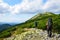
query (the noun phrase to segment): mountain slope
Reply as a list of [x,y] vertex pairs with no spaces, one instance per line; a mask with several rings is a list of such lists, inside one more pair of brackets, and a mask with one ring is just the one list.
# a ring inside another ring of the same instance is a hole
[[49,12],[44,13],[38,14],[33,17],[25,22],[14,26],[10,28],[9,28],[6,30],[0,33],[0,38],[2,38],[14,35],[21,34],[22,32],[26,32],[26,31],[22,29],[27,28],[34,28],[35,26],[35,22],[37,21],[38,22],[38,26],[36,28],[42,29],[45,30],[46,28],[46,23],[49,17],[52,17],[53,21],[53,32],[55,32],[60,33],[59,30],[60,32],[60,14],[56,14]]
[[46,35],[48,35],[46,30],[43,31],[43,30],[35,28],[31,28],[29,29],[25,29],[28,30],[28,31],[14,36],[7,38],[3,39],[6,40],[60,40],[60,34],[58,34],[54,33],[51,38]]

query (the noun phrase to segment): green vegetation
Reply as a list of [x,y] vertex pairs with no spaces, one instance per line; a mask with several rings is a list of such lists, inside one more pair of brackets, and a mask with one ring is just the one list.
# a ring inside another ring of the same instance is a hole
[[8,28],[8,29],[1,32],[0,33],[0,38],[7,37],[11,36],[11,32],[15,30],[15,27],[10,27],[12,28]]
[[53,32],[60,33],[60,14],[55,14],[50,12],[46,12],[44,13],[40,13],[36,15],[30,19],[23,23],[16,25],[13,27],[9,28],[6,30],[0,33],[0,38],[5,37],[7,37],[13,35],[12,32],[17,32],[13,34],[19,34],[26,31],[22,30],[25,28],[34,28],[35,27],[34,22],[38,21],[36,22],[38,22],[38,26],[36,28],[42,29],[45,30],[46,28],[46,23],[49,17],[52,17],[53,21]]

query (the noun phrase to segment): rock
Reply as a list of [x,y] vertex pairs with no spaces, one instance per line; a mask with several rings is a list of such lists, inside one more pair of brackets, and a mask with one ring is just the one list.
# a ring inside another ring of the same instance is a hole
[[16,35],[12,37],[6,38],[3,40],[60,40],[60,34],[58,34],[54,33],[54,36],[53,34],[51,38],[47,36],[47,31],[46,30],[44,31],[40,29],[32,28],[30,29],[29,30],[29,31]]

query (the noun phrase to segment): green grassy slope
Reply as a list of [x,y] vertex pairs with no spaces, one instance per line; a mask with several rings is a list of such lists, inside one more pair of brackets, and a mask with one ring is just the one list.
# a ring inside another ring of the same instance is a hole
[[52,17],[53,21],[53,31],[59,33],[60,33],[59,30],[60,32],[60,14],[56,14],[49,12],[44,12],[46,13],[41,13],[40,15],[40,13],[36,15],[30,19],[23,23],[16,25],[13,27],[9,28],[6,30],[2,32],[0,32],[0,38],[2,38],[10,36],[14,34],[19,34],[26,31],[22,30],[25,28],[34,28],[35,27],[34,22],[38,21],[36,22],[38,22],[38,26],[36,28],[42,29],[45,30],[46,28],[46,23],[49,17]]

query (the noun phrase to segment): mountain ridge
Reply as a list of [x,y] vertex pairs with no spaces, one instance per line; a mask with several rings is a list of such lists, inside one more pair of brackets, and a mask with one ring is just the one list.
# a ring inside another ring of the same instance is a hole
[[[23,23],[16,25],[4,31],[2,33],[0,33],[1,36],[0,37],[6,37],[10,35],[12,36],[14,34],[14,35],[21,34],[21,33],[26,32],[25,30],[23,30],[24,28],[38,28],[38,29],[46,30],[46,23],[49,17],[52,17],[53,20],[53,32],[60,33],[59,31],[60,31],[60,15],[59,14],[54,14],[55,13],[47,12],[47,14],[46,13],[41,13],[40,15],[38,13],[36,18],[35,16]],[[39,22],[37,23],[39,25],[36,27],[35,24],[34,24],[35,22]],[[8,34],[4,34],[4,33],[8,33]],[[32,18],[34,18],[32,19]],[[50,13],[51,13],[51,14]],[[35,17],[35,18],[34,17]],[[2,34],[2,35],[1,34]],[[4,34],[4,35],[3,34]]]

